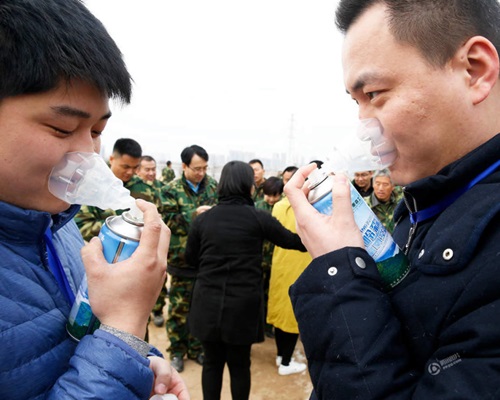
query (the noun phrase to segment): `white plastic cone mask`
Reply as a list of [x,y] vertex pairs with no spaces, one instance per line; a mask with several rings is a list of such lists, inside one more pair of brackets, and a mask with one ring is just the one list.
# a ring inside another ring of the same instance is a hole
[[115,176],[99,154],[95,153],[77,152],[72,152],[66,154],[62,161],[54,167],[49,178],[49,191],[58,198],[70,204],[74,204],[94,206],[104,209],[126,209],[135,205],[135,201],[130,195],[130,191],[123,187],[122,181]]
[[385,168],[393,164],[399,155],[393,141],[384,134],[384,130],[377,118],[361,119],[356,135],[348,139],[344,144],[334,148],[333,154],[329,161],[333,171],[347,171],[351,173],[362,171],[377,170]]

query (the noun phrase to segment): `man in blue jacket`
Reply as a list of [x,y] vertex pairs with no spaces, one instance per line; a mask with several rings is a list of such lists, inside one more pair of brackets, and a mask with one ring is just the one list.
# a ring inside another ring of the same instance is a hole
[[410,271],[391,291],[384,291],[376,265],[364,249],[362,237],[353,219],[348,180],[343,176],[335,176],[333,188],[333,216],[320,215],[308,202],[302,187],[314,165],[301,168],[284,189],[295,211],[300,236],[314,260],[291,288],[291,295],[307,357],[316,399],[500,399],[500,323],[500,115],[499,54],[500,46],[500,3],[496,0],[341,0],[337,13],[337,24],[345,36],[342,56],[346,90],[359,106],[359,118],[377,118],[384,129],[384,134],[393,139],[399,156],[390,168],[394,182],[404,186],[404,203],[396,209],[394,238],[409,259]]
[[[0,261],[0,399],[148,399],[152,393],[173,393],[183,400],[189,399],[185,386],[177,373],[163,358],[152,356],[152,349],[143,340],[149,315],[165,278],[169,232],[152,204],[137,201],[144,214],[145,226],[140,246],[130,259],[112,266],[105,261],[100,241],[95,238],[82,249],[83,241],[73,220],[79,206],[68,204],[49,193],[48,180],[52,169],[70,152],[99,152],[101,134],[111,114],[108,103],[110,98],[117,98],[128,104],[131,94],[131,81],[119,50],[102,25],[79,0],[45,0],[41,1],[3,0],[0,4],[0,159]],[[84,264],[88,275],[89,294],[93,311],[102,324],[100,329],[76,342],[69,337],[65,328],[73,299],[84,273]],[[55,250],[50,247],[51,235]]]

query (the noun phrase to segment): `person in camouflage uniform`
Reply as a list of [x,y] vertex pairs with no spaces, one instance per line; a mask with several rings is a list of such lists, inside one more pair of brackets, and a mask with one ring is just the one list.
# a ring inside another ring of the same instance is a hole
[[253,159],[248,162],[252,168],[254,172],[254,187],[255,189],[251,198],[256,202],[264,199],[263,185],[266,180],[264,176],[265,172],[262,161],[258,159]]
[[[140,160],[140,163],[136,171],[136,175],[131,178],[129,189],[131,192],[132,197],[143,199],[156,205],[161,215],[163,203],[161,196],[161,190],[165,184],[156,178],[156,160],[152,157],[148,155],[143,155]],[[165,299],[167,295],[166,285],[164,285],[153,309],[153,321],[155,325],[159,327],[163,325],[164,321],[163,313],[163,309],[166,303]]]
[[365,200],[388,231],[392,234],[394,227],[394,223],[393,216],[395,208],[401,198],[397,193],[396,188],[391,179],[390,172],[386,169],[375,172],[373,179],[373,193],[367,198]]
[[167,268],[171,280],[169,294],[169,303],[166,329],[170,342],[169,351],[172,366],[180,372],[184,369],[183,355],[202,364],[203,360],[202,344],[188,333],[187,320],[191,294],[196,274],[196,270],[187,264],[185,260],[185,251],[190,225],[195,217],[215,205],[217,199],[216,194],[217,182],[206,174],[208,166],[208,154],[201,146],[193,145],[184,149],[181,154],[182,167],[183,171],[181,176],[165,185],[162,190],[163,206],[162,214],[166,223],[171,231],[171,237]]
[[171,161],[167,161],[166,163],[166,167],[163,168],[162,173],[162,181],[165,183],[167,183],[175,179],[175,171],[172,169],[171,164],[172,164]]
[[[277,202],[282,198],[284,184],[281,178],[275,177],[270,177],[264,182],[263,187],[264,199],[256,202],[255,207],[271,213],[274,205]],[[265,312],[267,317],[267,308],[269,289],[269,283],[271,271],[272,258],[274,249],[274,244],[268,240],[264,240],[263,245],[262,263],[263,275],[263,281]],[[273,326],[266,323],[265,330],[266,337],[274,337]]]
[[[132,179],[139,164],[142,153],[142,149],[138,142],[129,138],[121,138],[116,141],[114,145],[112,154],[109,160],[110,167],[115,176],[123,182],[125,188],[130,189],[133,183]],[[103,210],[93,206],[82,205],[81,210],[75,215],[75,221],[85,241],[89,241],[92,237],[97,236],[106,218],[113,215],[119,215],[125,210]],[[134,192],[130,194],[134,197]]]

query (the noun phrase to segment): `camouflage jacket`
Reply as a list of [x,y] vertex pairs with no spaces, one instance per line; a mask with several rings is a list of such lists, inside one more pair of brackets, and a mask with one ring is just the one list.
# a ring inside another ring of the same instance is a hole
[[131,191],[131,196],[137,199],[142,199],[146,201],[150,202],[156,205],[160,213],[163,201],[161,195],[161,189],[164,185],[164,183],[156,179],[152,182],[147,182],[141,179],[139,176],[135,175],[128,183],[127,181],[126,187]]
[[388,231],[388,232],[392,234],[394,230],[394,211],[399,201],[398,196],[393,192],[390,199],[385,203],[380,202],[373,193],[367,198],[365,200]]
[[171,230],[171,237],[168,258],[168,272],[175,276],[193,277],[195,274],[195,270],[189,267],[185,261],[185,251],[189,229],[196,213],[196,209],[202,205],[215,205],[217,201],[217,193],[216,195],[217,182],[207,174],[201,183],[197,194],[189,186],[183,174],[182,176],[166,184],[161,190],[163,202],[162,214],[165,222]]
[[162,179],[164,183],[167,183],[175,179],[175,172],[172,168],[166,167],[162,169]]
[[91,206],[82,206],[79,212],[75,216],[75,221],[81,233],[84,240],[88,241],[94,237],[94,236],[98,236],[100,230],[104,222],[109,216],[120,214],[111,209],[103,210],[97,207]]
[[[263,270],[269,271],[271,269],[272,259],[274,248],[274,244],[268,240],[264,240],[263,244],[262,265]],[[255,203],[255,207],[266,211],[270,213],[272,212],[273,206],[269,205],[266,201],[260,200]]]
[[264,198],[263,186],[266,179],[264,177],[264,181],[258,186],[257,187],[254,183],[254,194],[253,192],[252,198],[256,204],[259,201],[263,200]]

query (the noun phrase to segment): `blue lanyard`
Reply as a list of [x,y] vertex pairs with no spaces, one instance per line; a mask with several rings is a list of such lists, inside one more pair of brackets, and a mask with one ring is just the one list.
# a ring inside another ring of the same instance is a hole
[[500,160],[489,167],[470,182],[463,187],[447,196],[437,203],[423,210],[414,213],[410,213],[410,220],[412,224],[424,221],[431,218],[445,210],[449,206],[454,202],[462,195],[474,186],[479,182],[491,174],[500,166]]
[[75,300],[75,296],[69,284],[67,277],[57,253],[52,240],[52,233],[49,226],[43,235],[45,239],[48,258],[49,268],[55,278],[60,289],[63,294],[71,306]]

